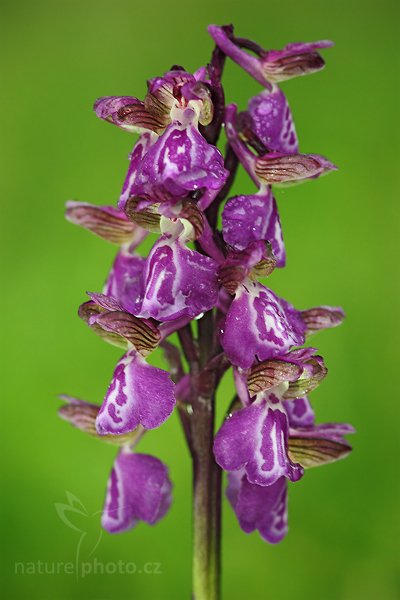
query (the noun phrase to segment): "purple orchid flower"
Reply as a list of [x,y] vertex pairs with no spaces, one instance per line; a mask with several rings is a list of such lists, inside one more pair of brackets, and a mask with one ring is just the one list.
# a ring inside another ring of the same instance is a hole
[[266,361],[254,367],[249,374],[247,380],[249,393],[244,407],[236,411],[225,421],[215,439],[214,451],[217,462],[228,474],[227,496],[235,512],[241,527],[246,533],[258,530],[262,538],[271,543],[277,543],[287,535],[287,480],[298,481],[304,473],[304,469],[332,462],[347,456],[351,448],[343,436],[355,430],[348,424],[329,424],[315,425],[314,412],[306,395],[327,375],[321,357],[315,356],[313,347],[287,353],[278,360]]
[[287,415],[282,403],[286,386],[282,385],[257,396],[256,400],[246,407],[234,413],[223,425],[217,434],[214,444],[214,454],[217,462],[225,471],[234,471],[244,468],[248,481],[257,485],[270,486],[283,477],[296,481],[302,477],[303,471],[300,465],[292,462],[287,452],[289,427]]
[[65,395],[60,398],[66,402],[59,410],[60,416],[77,428],[97,438],[121,447],[113,466],[108,483],[106,499],[102,517],[102,527],[110,533],[118,533],[133,528],[140,520],[152,525],[163,517],[170,507],[172,485],[169,478],[167,467],[158,459],[149,455],[132,453],[145,431],[140,425],[127,435],[117,435],[101,436],[97,433],[95,423],[99,410],[99,406]]
[[116,257],[104,287],[104,294],[117,299],[123,309],[135,315],[140,315],[144,292],[143,272],[145,265],[145,261],[144,257],[122,251],[120,251]]
[[171,495],[172,485],[168,475],[168,469],[160,460],[150,455],[134,453],[122,450],[117,457],[110,475],[102,518],[102,527],[110,533],[118,533],[134,528],[139,521],[143,521],[152,526],[164,517],[170,506],[172,499]]
[[284,267],[286,262],[286,256],[281,225],[276,202],[270,187],[262,187],[257,194],[236,196],[227,200],[222,214],[223,236],[225,241],[237,250],[245,250],[253,241],[265,240],[269,241],[276,258],[276,267]]
[[113,377],[96,420],[96,427],[99,435],[124,434],[134,430],[139,424],[146,429],[152,429],[161,425],[171,414],[175,405],[174,385],[168,372],[149,365],[144,358],[157,347],[161,339],[160,331],[153,321],[138,317],[126,311],[119,303],[119,299],[99,294],[90,294],[91,300],[80,307],[80,316],[96,333],[111,343],[122,347],[127,350],[116,366]]
[[[286,256],[281,225],[276,202],[272,192],[272,185],[283,185],[316,178],[337,168],[323,156],[308,154],[298,154],[298,145],[289,107],[284,97],[275,86],[272,92],[265,91],[249,103],[249,111],[238,120],[236,116],[236,107],[232,105],[228,106],[226,112],[226,133],[232,148],[252,179],[259,189],[258,194],[237,196],[227,201],[222,215],[224,240],[238,250],[242,250],[252,242],[258,240],[268,240],[271,244],[277,260],[276,267],[285,267]],[[255,155],[244,142],[245,138],[263,152],[261,156]]]
[[283,92],[274,84],[271,90],[267,89],[249,100],[247,111],[243,112],[238,115],[238,125],[240,129],[241,137],[245,139],[261,149],[288,154],[298,154],[298,140],[292,115],[288,102]]
[[[272,83],[315,72],[321,70],[325,64],[318,50],[331,47],[334,43],[326,40],[308,43],[290,43],[281,50],[265,50],[253,42],[240,38],[235,38],[228,28],[209,25],[208,31],[220,49],[259,82],[262,86],[270,87]],[[248,48],[255,52],[256,56],[249,54],[242,48]]]
[[[237,411],[224,422],[215,439],[214,450],[216,461],[225,471],[235,471],[243,468],[250,483],[265,486],[272,485],[283,476],[295,482],[303,475],[303,469],[292,461],[288,452],[289,428],[290,424],[284,401],[296,400],[315,388],[326,375],[327,371],[322,358],[314,353],[313,347],[284,354],[278,358],[255,365],[248,375],[247,380],[249,395],[245,400],[244,408]],[[239,397],[244,398],[239,389]]]
[[304,344],[306,327],[295,308],[259,282],[248,280],[239,286],[228,312],[221,333],[221,343],[230,361],[235,365],[245,369],[250,368],[256,359],[261,361],[286,352],[294,346],[298,346]]
[[[261,281],[287,262],[274,186],[289,185],[314,179],[337,169],[325,156],[301,153],[289,102],[277,84],[281,81],[319,70],[325,65],[319,51],[333,44],[327,41],[290,44],[280,50],[266,50],[254,42],[234,35],[233,26],[209,26],[209,31],[216,44],[209,62],[192,73],[176,65],[160,77],[150,78],[143,101],[132,95],[102,97],[95,102],[96,116],[137,136],[116,208],[72,201],[67,204],[66,218],[117,246],[117,252],[101,293],[88,293],[89,299],[80,306],[79,315],[94,333],[123,351],[100,407],[66,395],[59,416],[92,437],[120,447],[109,478],[102,523],[111,534],[126,531],[141,521],[155,525],[170,507],[172,486],[166,466],[158,458],[135,452],[140,437],[161,426],[176,408],[194,465],[194,564],[193,597],[218,599],[220,483],[222,469],[228,474],[227,495],[242,528],[247,534],[257,529],[263,539],[275,544],[283,539],[288,529],[287,505],[288,483],[301,480],[306,469],[341,459],[352,450],[344,436],[354,431],[350,425],[334,423],[317,424],[308,396],[328,374],[325,362],[314,347],[303,347],[310,334],[339,325],[345,317],[342,308],[323,305],[300,311]],[[236,104],[226,105],[222,77],[226,59],[233,59],[265,88],[248,102],[247,109],[237,115]],[[237,390],[219,430],[215,423],[217,388],[226,371],[230,370]],[[254,192],[230,194],[238,167],[243,167],[257,188]],[[147,358],[161,347],[169,370],[154,367]],[[154,234],[147,257],[139,247],[146,237]],[[223,127],[228,141],[224,156],[218,146]]]
[[96,427],[99,434],[123,434],[133,430],[140,424],[146,429],[153,429],[159,427],[171,414],[175,406],[174,385],[170,379],[168,372],[147,364],[144,358],[135,349],[126,353],[117,364],[112,380],[96,420]]
[[164,134],[151,146],[137,170],[133,184],[129,191],[132,196],[146,199],[151,203],[169,201],[173,203],[191,193],[202,189],[217,190],[221,189],[226,180],[228,173],[225,169],[222,155],[217,148],[207,143],[198,130],[195,120],[194,110],[186,109],[179,118],[169,125]]
[[[226,492],[227,497],[238,519],[240,527],[244,532],[249,533],[258,530],[262,538],[266,541],[273,544],[280,542],[288,534],[287,490],[288,486],[286,477],[280,477],[273,485],[263,486],[250,482],[243,468],[228,473],[228,486]],[[284,402],[289,424],[288,455],[301,464],[304,469],[330,463],[344,458],[351,452],[351,447],[343,436],[354,432],[353,428],[346,424],[334,424],[314,425],[314,413],[307,398],[303,397],[298,399]]]
[[152,317],[160,321],[169,321],[178,319],[182,317],[194,317],[213,308],[217,304],[218,294],[217,263],[211,258],[188,248],[186,244],[192,233],[192,228],[186,229],[179,220],[175,223],[165,219],[163,233],[151,251],[146,262],[145,273],[145,289],[141,312],[142,316]]

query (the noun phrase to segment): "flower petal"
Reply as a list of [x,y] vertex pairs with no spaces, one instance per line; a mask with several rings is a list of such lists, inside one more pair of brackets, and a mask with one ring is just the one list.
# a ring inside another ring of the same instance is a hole
[[309,309],[308,310],[300,311],[300,315],[307,327],[306,334],[311,334],[322,329],[335,327],[341,324],[345,318],[345,314],[342,308],[338,307],[322,306]]
[[82,304],[79,308],[78,313],[79,317],[98,335],[111,344],[126,350],[128,349],[128,341],[117,333],[108,331],[101,327],[96,321],[97,317],[106,312],[102,305],[95,301],[91,300]]
[[270,389],[283,382],[288,382],[297,380],[301,375],[303,371],[302,367],[296,364],[280,360],[274,360],[262,361],[253,367],[248,377],[247,385],[251,396]]
[[143,428],[139,427],[127,434],[121,435],[110,435],[100,436],[97,432],[95,423],[100,407],[100,406],[66,395],[59,395],[60,399],[66,402],[58,411],[59,416],[75,427],[88,434],[111,444],[121,446],[130,445],[131,447],[135,445],[144,432]]
[[113,311],[98,314],[100,315],[94,317],[94,322],[106,331],[115,333],[126,339],[135,349],[138,352],[144,357],[156,349],[161,339],[161,335],[159,329],[149,320],[139,318],[129,313],[121,311]]
[[287,80],[299,76],[310,74],[320,70],[325,66],[325,62],[317,50],[331,47],[333,42],[326,40],[308,43],[290,43],[281,50],[272,50],[268,51],[262,61],[263,71],[268,80],[277,82]]
[[146,429],[152,429],[161,425],[171,414],[175,405],[174,386],[167,372],[149,365],[136,351],[132,350],[126,353],[118,363],[111,383],[109,387],[96,421],[97,430],[100,435],[107,434],[122,434],[133,430],[140,424]]
[[326,366],[322,357],[316,355],[303,362],[303,375],[295,381],[291,381],[287,390],[284,395],[284,399],[295,399],[306,395],[316,388],[326,376],[328,371]]
[[350,433],[354,433],[353,427],[347,424],[325,424],[302,428],[291,429],[289,440],[289,454],[293,460],[300,463],[304,468],[308,468],[323,465],[344,458],[351,452],[352,448],[343,436]]
[[[268,87],[273,82],[278,82],[317,71],[323,68],[325,63],[317,49],[328,48],[334,44],[328,40],[308,43],[290,43],[281,50],[274,50],[266,51],[252,41],[235,38],[231,27],[219,27],[211,24],[207,29],[221,50],[244,69],[262,85]],[[251,48],[258,56],[253,55],[244,50],[240,46]]]
[[152,525],[159,521],[166,513],[171,503],[171,495],[172,485],[168,476],[168,468],[158,459],[150,455],[119,452],[110,475],[102,518],[102,527],[110,533],[118,533],[133,528],[140,520]]
[[294,481],[298,480],[302,475],[303,471],[300,465],[291,463],[287,453],[288,422],[285,410],[281,402],[279,388],[264,394],[252,404],[236,412],[224,422],[216,436],[214,444],[214,454],[217,462],[224,470],[233,471],[244,468],[249,482],[260,485],[269,486],[273,484],[281,477],[286,477]]
[[164,129],[165,125],[155,114],[148,111],[143,102],[134,97],[126,96],[107,96],[98,99],[95,103],[94,108],[96,115],[100,118],[118,126],[121,128],[133,133],[141,133],[147,131],[152,131],[158,133]]
[[173,108],[195,107],[199,120],[202,125],[207,125],[211,122],[213,115],[213,105],[209,91],[206,85],[193,75],[181,69],[173,69],[162,76],[152,79],[148,83],[148,93],[145,99],[145,107],[152,113],[156,115],[167,124],[171,121],[171,112]]
[[235,365],[245,369],[252,366],[256,358],[260,361],[266,360],[286,352],[293,346],[303,344],[305,327],[303,323],[299,318],[296,310],[291,305],[281,298],[277,297],[271,290],[256,282],[248,281],[239,287],[235,297],[228,311],[221,335],[221,343],[230,361]]
[[290,427],[296,428],[301,427],[308,427],[314,425],[315,419],[315,415],[307,396],[302,397],[297,399],[292,400],[284,401],[284,406],[287,413]]
[[279,543],[288,533],[287,517],[287,480],[283,477],[277,480],[272,486],[260,486],[249,482],[241,471],[229,473],[228,480],[227,496],[238,518],[240,526],[244,532],[249,533],[258,530],[262,538],[270,543]]
[[88,230],[102,238],[113,243],[121,245],[132,240],[134,233],[137,228],[135,224],[128,220],[124,213],[111,206],[99,206],[81,202],[69,201],[66,205],[66,216],[67,220]]
[[256,272],[257,276],[266,276],[273,272],[276,262],[269,242],[257,241],[249,244],[245,250],[237,251],[229,248],[224,261],[220,266],[218,272],[218,276],[221,283],[230,294],[235,294],[237,289],[248,277],[252,273]]
[[234,197],[227,201],[222,214],[223,236],[226,242],[238,250],[243,250],[252,242],[260,240],[269,240],[276,259],[277,268],[285,266],[286,256],[277,205],[270,187],[256,194],[247,196],[243,195]]
[[145,258],[122,251],[118,253],[108,277],[104,289],[104,294],[115,298],[121,305],[124,309],[133,314],[139,314],[141,307],[144,289],[143,286],[143,272],[145,264]]
[[184,316],[193,317],[214,307],[217,303],[218,295],[217,263],[212,259],[188,248],[178,239],[172,238],[167,234],[162,236],[154,246],[147,259],[145,273],[145,290],[141,314],[145,317],[152,317],[161,321],[170,321]]
[[167,200],[172,198],[179,199],[187,196],[189,192],[205,188],[213,190],[219,190],[225,182],[229,172],[224,168],[224,160],[219,150],[207,142],[194,125],[182,125],[175,123],[170,125],[156,143],[152,145],[144,157],[138,170],[132,190],[132,195],[142,197],[149,198],[154,202]]
[[141,135],[134,146],[132,151],[129,156],[129,165],[128,172],[126,176],[118,203],[118,207],[121,211],[125,211],[126,204],[131,194],[133,184],[140,164],[144,156],[150,147],[158,138],[158,136],[150,132],[146,132]]
[[253,98],[249,101],[247,114],[251,117],[251,122],[252,130],[258,139],[268,150],[287,154],[298,153],[298,141],[292,116],[288,102],[283,92],[274,84],[272,91],[265,90]]
[[256,159],[255,173],[263,183],[272,184],[276,184],[297,183],[309,179],[314,179],[331,171],[338,169],[335,165],[322,156],[314,154],[284,154],[276,152],[272,152]]

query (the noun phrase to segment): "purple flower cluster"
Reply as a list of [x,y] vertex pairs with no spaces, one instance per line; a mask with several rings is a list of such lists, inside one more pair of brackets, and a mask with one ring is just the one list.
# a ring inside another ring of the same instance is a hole
[[[70,201],[67,205],[67,218],[119,247],[102,293],[89,293],[90,299],[79,307],[79,314],[89,327],[106,341],[124,349],[124,354],[117,364],[101,407],[66,396],[60,415],[89,434],[121,446],[109,479],[102,524],[111,533],[127,530],[141,521],[153,524],[163,517],[171,504],[171,484],[166,466],[157,458],[135,452],[136,445],[147,431],[160,427],[179,403],[189,423],[197,415],[190,410],[194,381],[199,375],[183,368],[178,348],[168,339],[173,333],[181,333],[212,310],[217,343],[207,369],[231,368],[237,392],[214,441],[215,462],[228,474],[227,496],[245,533],[258,530],[264,539],[275,544],[287,533],[287,482],[301,479],[305,469],[343,458],[352,449],[343,436],[354,431],[346,424],[316,424],[308,396],[328,373],[323,360],[314,347],[303,346],[311,333],[340,324],[345,316],[340,308],[322,306],[300,311],[260,282],[287,262],[277,203],[274,196],[275,186],[293,184],[318,177],[336,168],[320,154],[300,154],[293,118],[286,98],[278,82],[317,71],[325,65],[318,51],[331,45],[328,41],[290,44],[280,51],[265,50],[250,40],[234,37],[233,27],[208,27],[216,45],[211,62],[191,75],[179,66],[149,81],[144,101],[128,96],[103,97],[95,102],[96,116],[139,136],[129,157],[129,166],[117,208]],[[238,114],[236,104],[225,106],[221,77],[226,57],[236,62],[264,87],[260,94],[250,99],[247,110]],[[255,194],[227,197],[238,165],[242,165],[258,189]],[[153,366],[145,360],[159,345],[171,361],[171,373]],[[139,244],[154,232],[158,236],[147,258],[136,253]],[[227,139],[225,158],[216,146],[222,127]],[[220,208],[222,229],[217,229]]]

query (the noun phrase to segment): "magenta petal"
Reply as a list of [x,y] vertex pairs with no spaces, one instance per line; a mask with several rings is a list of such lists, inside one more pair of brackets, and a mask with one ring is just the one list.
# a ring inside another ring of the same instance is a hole
[[248,106],[248,114],[251,116],[252,128],[257,137],[262,143],[266,147],[270,150],[283,153],[298,153],[298,141],[292,116],[288,102],[283,92],[274,84],[272,91],[265,90],[250,100]]
[[288,428],[289,428],[286,412],[277,394],[270,391],[250,405],[236,412],[224,422],[216,436],[214,444],[214,453],[216,461],[224,470],[235,471],[244,467],[248,480],[252,483],[265,486],[273,485],[280,477],[286,477],[293,481],[297,481],[302,476],[303,471],[300,465],[292,463],[287,454]]
[[182,241],[163,235],[154,246],[146,262],[145,277],[145,292],[142,307],[141,316],[154,318],[161,321],[170,321],[184,316],[193,317],[212,308],[216,305],[218,297],[217,263],[212,259],[190,249]]
[[228,200],[222,213],[223,235],[226,242],[238,250],[243,250],[248,247],[250,243],[260,240],[269,240],[277,262],[277,267],[285,267],[286,256],[280,220],[275,199],[269,187],[258,194],[247,196],[243,195],[234,197]]
[[118,454],[109,478],[106,498],[102,518],[102,527],[111,533],[118,533],[134,527],[140,520],[152,525],[159,521],[165,514],[170,506],[172,485],[168,476],[168,468],[158,459],[149,455],[131,453],[122,451]]
[[259,283],[248,280],[245,284],[239,286],[237,293],[228,311],[221,335],[221,343],[230,361],[235,365],[245,369],[251,367],[257,357],[260,362],[286,352],[293,346],[302,345],[304,341],[305,326],[293,306],[277,296],[269,289]]
[[315,414],[308,399],[305,395],[304,397],[293,400],[284,401],[284,406],[287,413],[290,427],[308,427],[314,425],[315,419]]
[[258,530],[262,538],[270,543],[278,543],[285,537],[288,531],[287,518],[287,480],[283,477],[277,480],[272,486],[261,486],[250,483],[242,471],[229,473],[228,478],[227,496],[237,516],[240,526],[244,532],[249,533]]
[[150,147],[158,138],[154,133],[147,132],[142,134],[136,143],[129,157],[130,162],[128,172],[126,176],[118,203],[118,207],[120,210],[124,210],[128,199],[132,194],[132,190],[135,178],[140,164],[144,156]]
[[104,294],[113,298],[127,311],[137,315],[140,312],[144,289],[143,284],[143,273],[146,259],[138,255],[134,255],[121,251],[117,256],[112,267],[104,288]]
[[355,429],[352,425],[344,423],[325,423],[316,425],[306,426],[295,425],[291,423],[290,426],[291,428],[290,435],[299,438],[319,438],[341,442],[347,442],[344,436],[346,435],[355,433]]
[[219,150],[214,146],[208,143],[195,126],[190,124],[185,126],[173,122],[146,154],[138,170],[132,190],[132,194],[136,196],[144,196],[154,200],[165,200],[172,196],[178,198],[186,197],[189,192],[204,188],[216,191],[222,187],[228,175],[224,167],[224,160]]
[[168,372],[149,365],[135,350],[129,350],[118,363],[103,403],[96,420],[96,427],[99,434],[120,434],[132,431],[140,424],[146,429],[152,429],[161,425],[171,414],[175,405],[174,386]]

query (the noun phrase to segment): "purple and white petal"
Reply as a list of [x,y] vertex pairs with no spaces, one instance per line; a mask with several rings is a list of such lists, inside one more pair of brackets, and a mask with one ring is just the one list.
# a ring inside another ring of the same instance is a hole
[[145,265],[145,258],[122,251],[117,255],[105,285],[104,290],[104,294],[113,298],[126,310],[136,315],[140,313],[144,290],[143,273]]
[[230,145],[237,158],[245,169],[257,187],[261,187],[260,181],[255,172],[256,160],[256,155],[251,151],[249,149],[239,135],[238,131],[237,114],[237,108],[236,104],[231,104],[226,106],[225,113],[225,118],[224,122],[225,126],[225,132]]
[[298,141],[294,124],[290,108],[287,100],[283,92],[274,84],[272,91],[265,90],[253,98],[249,101],[247,114],[251,117],[251,122],[252,130],[263,145],[270,150],[286,154],[298,153]]
[[225,182],[229,172],[224,168],[224,160],[219,150],[214,146],[209,144],[194,125],[182,125],[174,123],[168,127],[163,135],[149,149],[139,167],[132,190],[133,195],[150,199],[154,202],[183,198],[190,192],[204,188],[219,190]]
[[128,200],[132,193],[132,189],[137,172],[138,169],[144,156],[150,147],[158,138],[158,136],[150,132],[146,132],[141,135],[129,156],[129,165],[128,172],[125,179],[117,207],[122,211],[124,211]]
[[94,109],[98,117],[120,127],[121,128],[133,133],[142,133],[148,131],[159,133],[164,129],[165,125],[154,113],[149,112],[145,106],[144,102],[134,97],[126,96],[108,96],[97,99],[94,105]]
[[110,533],[118,533],[133,528],[140,520],[154,526],[166,513],[171,503],[171,495],[172,485],[168,475],[168,468],[158,459],[152,456],[121,451],[115,461],[109,478],[105,503],[102,518],[102,527]]
[[293,481],[297,481],[303,475],[303,469],[289,459],[287,452],[288,433],[289,427],[286,412],[280,399],[281,394],[280,385],[273,390],[261,395],[250,405],[236,412],[224,422],[216,436],[214,444],[214,453],[216,461],[224,470],[233,471],[244,468],[249,482],[264,486],[269,486],[273,484],[281,477],[286,477]]
[[99,434],[122,434],[133,430],[140,424],[146,429],[152,429],[160,426],[171,414],[175,405],[174,386],[169,373],[147,364],[143,357],[134,350],[129,350],[118,363],[103,403],[96,420],[96,427]]
[[238,519],[241,528],[246,534],[258,530],[262,538],[270,543],[278,543],[285,537],[288,531],[287,498],[287,480],[283,477],[277,480],[272,486],[260,486],[249,482],[242,471],[228,473],[228,486],[226,492],[227,497],[232,506]]
[[314,425],[315,419],[315,414],[307,397],[305,396],[294,400],[287,400],[283,402],[289,421],[290,428],[307,427]]
[[233,367],[233,374],[236,391],[239,399],[243,406],[250,406],[251,401],[247,384],[248,372],[236,367]]
[[276,267],[285,267],[286,256],[282,233],[281,225],[276,202],[270,187],[266,187],[254,195],[242,195],[231,198],[226,203],[222,214],[223,236],[226,242],[238,250],[244,250],[250,243],[260,240],[269,240],[276,259]]
[[164,234],[156,243],[147,258],[145,270],[145,289],[141,312],[141,316],[154,318],[161,321],[170,321],[186,316],[192,318],[213,308],[217,304],[218,292],[217,263],[212,259],[188,248],[184,243],[168,234]]
[[221,335],[221,343],[230,361],[235,365],[245,369],[250,368],[256,360],[263,361],[286,352],[293,346],[303,345],[305,328],[294,307],[258,282],[247,280],[245,284],[240,286],[226,316]]

